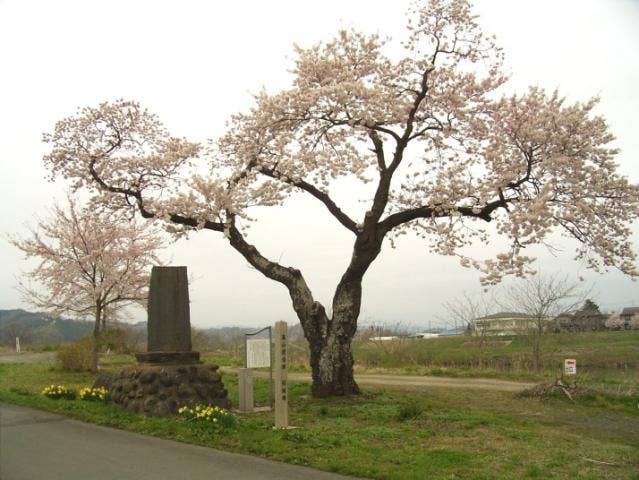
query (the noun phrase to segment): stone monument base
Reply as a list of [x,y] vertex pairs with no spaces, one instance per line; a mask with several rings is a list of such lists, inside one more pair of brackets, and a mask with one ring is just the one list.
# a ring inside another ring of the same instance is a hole
[[200,362],[200,353],[196,351],[152,351],[150,352],[136,353],[135,355],[138,362],[145,364],[195,364]]
[[119,374],[102,374],[96,380],[94,387],[103,386],[108,389],[114,402],[131,411],[147,415],[163,416],[174,415],[181,406],[212,405],[228,409],[231,405],[218,372],[218,366],[212,365],[192,364],[194,365],[138,365],[124,368]]

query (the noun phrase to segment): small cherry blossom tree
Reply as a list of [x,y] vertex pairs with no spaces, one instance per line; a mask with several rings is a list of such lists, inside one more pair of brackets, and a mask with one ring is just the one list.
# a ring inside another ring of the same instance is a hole
[[[118,101],[80,110],[77,115],[61,120],[44,140],[52,147],[45,161],[53,175],[72,179],[74,188],[89,188],[97,200],[114,210],[135,207],[143,217],[165,221],[177,235],[189,229],[218,231],[259,273],[286,286],[310,347],[314,395],[356,394],[351,344],[360,311],[363,276],[381,252],[383,241],[411,230],[424,238],[431,252],[457,256],[463,265],[481,270],[484,283],[496,283],[505,275],[525,275],[532,259],[522,253],[527,246],[546,242],[548,234],[557,229],[578,240],[577,257],[596,269],[616,267],[631,275],[637,275],[629,235],[631,222],[637,218],[638,188],[617,172],[612,137],[603,118],[593,114],[597,99],[571,105],[559,95],[533,86],[523,94],[505,96],[499,91],[508,79],[502,72],[502,51],[481,30],[467,0],[434,0],[409,12],[409,24],[402,59],[385,55],[385,41],[377,36],[342,30],[333,40],[306,48],[297,47],[292,87],[276,94],[259,93],[251,111],[233,116],[227,133],[208,148],[168,134],[156,117],[132,101]],[[315,299],[301,271],[265,257],[247,238],[243,226],[257,206],[280,206],[295,192],[305,194],[320,203],[353,238],[352,257],[336,288],[329,310]],[[345,176],[361,181],[368,206],[354,213],[336,201],[335,184]],[[466,247],[476,242],[490,244],[492,231],[510,240],[510,248],[491,259],[471,258]]]
[[49,218],[39,221],[26,238],[10,238],[11,243],[30,257],[39,261],[38,266],[25,274],[30,282],[22,282],[19,287],[26,301],[36,307],[57,315],[70,314],[78,318],[94,318],[94,368],[97,368],[97,346],[100,333],[105,330],[107,320],[114,321],[121,317],[123,308],[130,304],[143,302],[147,297],[150,269],[153,264],[159,262],[157,252],[163,245],[162,239],[150,224],[142,224],[124,217],[121,212],[97,211],[89,207],[79,208],[70,197],[67,209],[57,205],[53,207]]

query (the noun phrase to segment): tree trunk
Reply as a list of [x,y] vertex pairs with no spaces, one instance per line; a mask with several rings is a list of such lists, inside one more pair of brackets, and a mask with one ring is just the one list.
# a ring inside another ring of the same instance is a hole
[[[315,338],[311,335],[307,335],[310,347],[310,360],[313,381],[312,388],[312,394],[317,397],[323,397],[335,395],[353,395],[359,393],[359,389],[354,379],[353,372],[353,358],[351,348],[351,343],[357,327],[357,321],[361,299],[361,284],[351,285],[352,288],[345,289],[341,283],[337,290],[333,306],[333,319],[327,320],[323,335],[319,338]],[[337,304],[341,305],[336,308]]]
[[332,335],[324,341],[320,349],[311,345],[311,356],[310,360],[312,371],[312,394],[316,397],[324,397],[336,395],[353,395],[359,393],[359,389],[354,379],[353,372],[353,358],[351,350],[351,343],[352,337],[347,337],[336,335]]
[[353,357],[351,351],[351,342],[355,332],[358,312],[351,311],[348,315],[342,314],[334,314],[333,318],[329,319],[323,306],[318,302],[313,301],[309,291],[294,288],[291,292],[295,309],[302,325],[305,337],[308,342],[310,350],[310,362],[312,373],[312,394],[316,397],[323,397],[335,395],[348,395],[360,393],[353,377]]
[[[354,362],[351,347],[351,343],[357,329],[357,320],[360,315],[362,291],[361,285],[363,276],[380,251],[383,236],[374,231],[359,237],[355,244],[350,264],[337,286],[333,299],[333,314],[331,319],[327,320],[319,338],[305,328],[305,333],[310,345],[312,377],[313,378],[312,393],[317,397],[336,395],[352,395],[360,393],[354,378],[353,369]],[[318,324],[317,319],[307,323]]]
[[94,372],[98,372],[98,352],[100,336],[100,329],[102,318],[103,313],[101,305],[96,305],[95,314],[95,321],[93,333],[92,352],[91,370]]
[[333,316],[327,323],[323,337],[317,339],[307,335],[310,346],[313,383],[312,390],[313,396],[322,397],[333,395],[351,395],[359,393],[359,389],[354,379],[353,372],[353,366],[354,362],[351,347],[352,340],[357,330],[357,320],[360,315],[362,291],[361,285],[363,274],[379,252],[378,244],[376,248],[366,251],[356,249],[351,264],[338,284],[333,300]]

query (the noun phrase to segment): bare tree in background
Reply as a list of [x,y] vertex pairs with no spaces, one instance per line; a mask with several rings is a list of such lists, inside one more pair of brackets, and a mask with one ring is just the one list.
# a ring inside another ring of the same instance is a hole
[[33,334],[27,326],[18,322],[11,322],[3,328],[2,335],[0,338],[1,343],[4,345],[12,346],[16,345],[16,338],[19,338],[23,347],[32,341]]
[[533,367],[535,371],[539,371],[543,366],[543,354],[545,337],[553,328],[553,319],[559,315],[574,312],[584,301],[588,293],[580,283],[559,275],[538,275],[515,281],[505,288],[503,299],[504,305],[510,310],[527,314],[530,318],[521,320],[520,331],[525,334],[531,348]]
[[486,343],[487,329],[487,323],[478,320],[495,312],[498,307],[498,303],[495,299],[493,294],[486,293],[472,295],[464,291],[462,294],[449,301],[445,302],[442,306],[445,312],[444,319],[446,323],[457,328],[463,325],[471,335],[473,341],[473,345],[478,349],[478,366],[482,366],[484,362],[483,354]]

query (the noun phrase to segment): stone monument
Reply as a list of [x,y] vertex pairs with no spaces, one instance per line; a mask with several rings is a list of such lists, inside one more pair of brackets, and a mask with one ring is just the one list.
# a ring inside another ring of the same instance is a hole
[[192,351],[187,271],[186,267],[153,267],[150,282],[148,305],[148,318],[147,329],[148,333],[147,352],[135,354],[138,362],[156,364],[199,363],[199,352]]
[[103,374],[99,376],[94,385],[107,387],[114,402],[129,410],[149,415],[174,415],[179,407],[200,404],[230,408],[230,403],[219,374],[217,365],[202,365],[199,352],[192,351],[187,271],[186,267],[153,267],[150,281],[147,328],[148,332],[147,352],[135,354],[139,365],[125,368],[116,375]]

